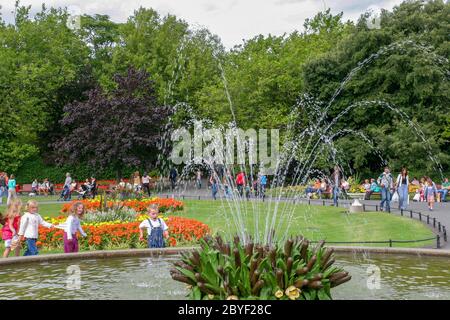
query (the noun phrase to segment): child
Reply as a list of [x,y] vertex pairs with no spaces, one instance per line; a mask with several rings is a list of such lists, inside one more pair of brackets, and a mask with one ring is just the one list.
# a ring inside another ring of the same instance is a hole
[[59,228],[64,229],[63,241],[64,239],[64,252],[69,253],[78,252],[79,248],[77,236],[77,231],[79,231],[83,237],[87,236],[83,230],[79,220],[83,218],[85,211],[84,203],[78,202],[73,204],[68,217],[65,223],[57,226]]
[[164,239],[169,237],[168,228],[166,224],[162,219],[158,218],[159,210],[158,206],[155,204],[153,204],[148,207],[148,213],[150,218],[143,221],[141,223],[139,226],[140,231],[140,235],[139,239],[142,241],[144,238],[144,229],[147,229],[147,233],[148,247],[151,248],[162,248],[165,246]]
[[371,182],[370,184],[369,179],[365,179],[363,186],[363,187],[365,191],[365,195],[364,200],[370,200],[371,190]]
[[428,177],[426,182],[425,189],[425,198],[428,204],[429,210],[432,211],[435,200],[437,190],[436,187],[435,183]]
[[20,212],[22,207],[22,203],[20,199],[14,199],[11,203],[7,210],[2,230],[2,238],[5,242],[5,250],[3,254],[3,258],[7,258],[12,250],[14,250],[17,257],[20,253],[20,248],[18,239],[18,235],[20,219]]
[[27,249],[24,254],[25,256],[36,255],[38,254],[38,250],[36,244],[38,237],[38,229],[39,225],[43,225],[44,227],[51,228],[55,226],[45,221],[41,217],[38,212],[38,205],[37,201],[33,200],[29,200],[27,203],[25,210],[26,210],[25,214],[22,216],[18,235],[19,235],[21,243],[26,237]]
[[247,184],[245,187],[245,195],[248,202],[250,200],[250,196],[251,192],[250,185]]

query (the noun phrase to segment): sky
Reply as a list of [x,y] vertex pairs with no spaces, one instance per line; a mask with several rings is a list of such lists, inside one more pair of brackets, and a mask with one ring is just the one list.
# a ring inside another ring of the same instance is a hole
[[[226,48],[231,48],[235,45],[241,44],[243,39],[250,39],[259,34],[268,35],[281,35],[285,33],[290,33],[295,30],[303,30],[303,23],[306,18],[312,18],[315,14],[329,7],[334,14],[344,11],[344,20],[357,20],[360,15],[369,9],[376,11],[381,8],[390,9],[402,2],[402,0],[21,0],[21,5],[32,5],[32,14],[40,10],[43,2],[48,7],[67,7],[71,10],[79,11],[83,14],[108,14],[114,22],[124,22],[139,7],[151,7],[163,15],[173,14],[189,23],[192,28],[206,27],[213,33],[219,36]],[[13,13],[15,0],[0,0],[2,18],[8,22],[13,22]]]

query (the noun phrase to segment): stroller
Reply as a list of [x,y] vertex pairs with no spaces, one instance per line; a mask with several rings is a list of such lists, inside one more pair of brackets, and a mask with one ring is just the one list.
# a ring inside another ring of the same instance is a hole
[[64,187],[61,193],[60,198],[56,201],[70,201],[71,196],[71,192],[70,187],[64,186]]
[[87,197],[93,198],[93,186],[88,186],[84,184],[82,184],[80,189],[78,192],[78,200],[84,199],[89,198]]

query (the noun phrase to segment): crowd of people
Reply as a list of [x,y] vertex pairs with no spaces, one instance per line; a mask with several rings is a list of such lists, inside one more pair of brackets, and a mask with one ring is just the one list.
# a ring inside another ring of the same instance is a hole
[[58,200],[57,201],[72,201],[72,194],[76,191],[78,194],[78,199],[95,198],[97,191],[97,182],[95,177],[86,178],[84,182],[77,183],[76,180],[72,179],[72,178],[70,173],[66,173],[65,181],[63,187],[62,191]]
[[[448,194],[450,190],[450,184],[448,178],[445,178],[439,188],[435,182],[429,177],[425,176],[418,180],[415,176],[411,181],[407,168],[403,167],[395,179],[391,173],[389,167],[385,167],[383,172],[377,178],[365,179],[361,186],[364,191],[364,200],[370,200],[372,195],[377,194],[381,195],[381,200],[380,207],[381,211],[390,211],[390,205],[393,200],[398,201],[399,205],[399,209],[406,210],[409,203],[410,193],[414,193],[412,201],[427,202],[429,210],[433,210],[435,201],[446,202]],[[315,193],[321,198],[323,193],[328,192],[332,194],[334,205],[338,205],[339,198],[346,198],[351,186],[349,182],[351,179],[346,180],[341,173],[339,167],[335,167],[334,171],[330,179],[325,178],[317,179],[314,183],[307,186],[305,192],[308,198]]]
[[37,195],[41,195],[48,196],[49,194],[52,195],[54,194],[54,185],[50,182],[48,178],[47,178],[40,182],[36,179],[32,182],[32,193]]

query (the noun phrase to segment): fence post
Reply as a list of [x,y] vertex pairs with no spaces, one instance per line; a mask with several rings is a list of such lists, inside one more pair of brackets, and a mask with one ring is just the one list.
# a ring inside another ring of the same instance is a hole
[[392,247],[392,239],[389,239],[389,247]]
[[169,195],[166,195],[166,199],[170,198],[169,197]]
[[437,244],[437,248],[440,249],[441,245],[440,247],[440,237],[438,234],[436,237]]
[[438,229],[440,233],[442,231],[441,227],[441,223],[439,221],[438,224]]
[[325,201],[323,199],[322,203],[323,201],[323,206],[325,206]]
[[376,212],[378,212],[378,205],[374,206],[376,207]]
[[443,231],[444,241],[448,242],[447,241],[447,235],[446,228],[447,227],[443,226]]
[[436,228],[436,219],[434,216],[433,221],[433,227]]
[[201,198],[199,194],[198,199],[198,200],[202,200],[199,198]]
[[403,209],[401,209],[401,216],[403,216]]
[[413,212],[414,211],[410,210],[410,218],[413,218]]
[[363,212],[365,212],[366,211],[365,204],[363,204]]
[[308,205],[312,204],[311,203],[311,201],[312,200],[308,199]]
[[185,198],[184,194],[182,197],[183,201]]
[[419,214],[419,220],[422,221],[422,215],[420,211]]
[[430,217],[431,216],[427,215],[427,223],[429,226],[430,222],[429,221]]

